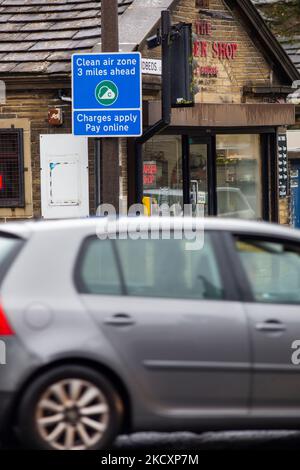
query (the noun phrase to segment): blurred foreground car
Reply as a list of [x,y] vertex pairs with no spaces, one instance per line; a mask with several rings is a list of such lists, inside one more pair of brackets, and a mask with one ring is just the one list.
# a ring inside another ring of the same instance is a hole
[[[300,339],[300,232],[262,223],[216,219],[204,220],[204,246],[188,250],[186,240],[175,236],[164,240],[161,235],[147,240],[148,229],[157,230],[157,219],[147,218],[142,238],[105,239],[105,219],[2,225],[0,231],[0,335],[2,358],[0,369],[0,424],[3,438],[13,429],[24,446],[37,449],[100,449],[109,447],[119,433],[146,430],[158,431],[260,428],[300,428],[300,368],[292,360],[294,341]],[[171,221],[174,229],[182,229],[190,223],[190,219],[176,218]],[[132,219],[123,219],[123,226],[132,224]]]

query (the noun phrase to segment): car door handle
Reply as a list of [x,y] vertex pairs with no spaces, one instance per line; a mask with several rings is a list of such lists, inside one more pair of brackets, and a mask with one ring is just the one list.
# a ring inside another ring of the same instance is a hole
[[124,313],[119,313],[112,315],[112,316],[105,319],[104,322],[106,325],[117,326],[127,326],[135,324],[135,322],[133,318],[129,315]]
[[266,320],[268,321],[257,323],[256,326],[256,330],[264,332],[271,332],[269,333],[276,332],[282,332],[286,330],[286,325],[277,320]]

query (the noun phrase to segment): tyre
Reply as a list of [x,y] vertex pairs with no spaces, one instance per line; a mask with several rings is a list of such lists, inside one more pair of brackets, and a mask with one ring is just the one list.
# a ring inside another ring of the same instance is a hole
[[110,446],[120,431],[123,415],[123,402],[114,387],[106,377],[90,368],[67,365],[61,366],[46,373],[35,380],[26,391],[21,402],[19,411],[18,428],[21,442],[26,448],[45,450],[101,450]]

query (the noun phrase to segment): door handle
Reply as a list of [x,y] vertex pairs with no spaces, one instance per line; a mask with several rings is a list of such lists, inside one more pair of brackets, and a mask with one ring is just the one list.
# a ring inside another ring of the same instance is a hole
[[256,330],[269,333],[276,332],[282,332],[286,330],[286,325],[277,320],[266,320],[268,321],[257,323],[256,326]]
[[133,318],[129,315],[124,313],[119,313],[112,315],[112,316],[105,319],[104,322],[106,325],[117,326],[127,326],[135,324],[135,322]]

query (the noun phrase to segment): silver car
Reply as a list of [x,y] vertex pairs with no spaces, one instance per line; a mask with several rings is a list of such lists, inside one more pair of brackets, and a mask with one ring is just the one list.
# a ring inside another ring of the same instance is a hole
[[117,434],[138,431],[206,430],[264,428],[300,428],[300,232],[273,225],[235,220],[207,219],[199,223],[196,240],[186,235],[194,221],[186,218],[165,219],[162,224],[155,218],[139,218],[144,222],[138,231],[130,230],[136,222],[135,217],[109,223],[106,218],[85,220],[2,225],[0,231],[0,420],[2,440],[15,432],[24,447],[38,449],[103,449],[111,446]]

